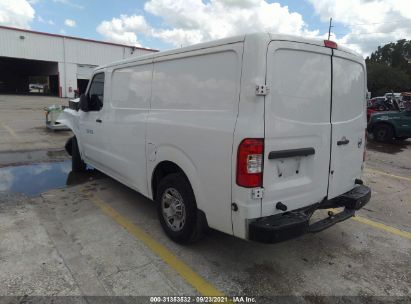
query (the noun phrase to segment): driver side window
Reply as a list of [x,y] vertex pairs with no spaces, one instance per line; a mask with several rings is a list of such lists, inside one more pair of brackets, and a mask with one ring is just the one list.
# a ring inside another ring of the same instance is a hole
[[90,108],[95,111],[100,111],[103,106],[104,96],[104,73],[97,73],[99,74],[95,74],[92,80],[88,94],[89,99],[90,103]]

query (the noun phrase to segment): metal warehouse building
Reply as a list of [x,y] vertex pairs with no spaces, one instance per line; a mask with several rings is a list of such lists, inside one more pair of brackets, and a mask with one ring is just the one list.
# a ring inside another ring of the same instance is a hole
[[134,47],[118,44],[33,31],[0,26],[0,94],[41,94],[65,97],[74,97],[75,92],[82,93],[87,85],[93,68],[97,66],[132,56],[137,56],[157,51],[156,50]]

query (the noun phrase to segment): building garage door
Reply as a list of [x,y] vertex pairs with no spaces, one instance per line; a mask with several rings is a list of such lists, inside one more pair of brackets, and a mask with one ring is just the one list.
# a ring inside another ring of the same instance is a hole
[[58,63],[46,61],[21,59],[6,57],[0,57],[0,94],[37,94],[58,96],[59,79],[58,76]]

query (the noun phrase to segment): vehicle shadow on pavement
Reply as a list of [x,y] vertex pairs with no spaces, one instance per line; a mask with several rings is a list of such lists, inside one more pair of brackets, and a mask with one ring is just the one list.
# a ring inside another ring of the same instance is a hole
[[393,276],[406,277],[410,245],[399,238],[350,220],[345,221],[317,234],[308,234],[290,241],[274,244],[264,244],[242,240],[226,234],[210,229],[201,241],[190,245],[181,246],[168,239],[163,232],[157,217],[156,204],[138,193],[109,178],[94,181],[88,189],[133,223],[147,232],[152,238],[161,243],[206,279],[221,285],[220,289],[236,294],[265,295],[285,295],[305,293],[312,295],[356,295],[366,292],[377,295],[396,295],[405,293],[409,285],[405,280],[399,283],[393,280]]
[[411,140],[406,140],[402,141],[398,140],[394,140],[388,143],[381,143],[373,140],[369,140],[367,143],[367,147],[366,145],[367,150],[372,150],[389,154],[396,154],[401,152],[407,149],[407,147],[411,147]]

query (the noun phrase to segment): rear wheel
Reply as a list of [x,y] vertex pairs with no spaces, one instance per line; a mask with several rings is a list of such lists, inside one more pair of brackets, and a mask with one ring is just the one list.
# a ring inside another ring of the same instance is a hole
[[392,127],[390,125],[386,124],[378,124],[374,129],[374,137],[377,141],[382,142],[387,142],[392,140],[394,135],[394,131]]
[[72,171],[75,172],[84,172],[86,169],[86,165],[82,159],[81,158],[80,152],[78,147],[78,143],[76,137],[74,136],[71,141],[71,145],[72,151],[71,155],[72,157]]
[[158,185],[156,198],[158,205],[158,216],[163,229],[169,238],[178,243],[184,244],[193,242],[197,240],[201,237],[201,226],[199,223],[196,202],[191,186],[184,174],[180,173],[172,173],[163,178]]

